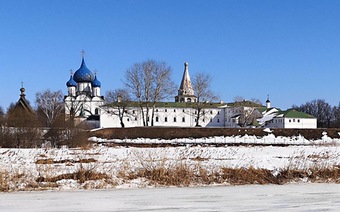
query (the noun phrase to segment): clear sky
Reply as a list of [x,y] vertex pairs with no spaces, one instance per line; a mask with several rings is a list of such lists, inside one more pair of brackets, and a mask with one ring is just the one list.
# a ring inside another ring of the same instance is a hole
[[226,102],[233,101],[235,96],[242,96],[247,99],[258,98],[264,103],[269,93],[272,106],[284,109],[316,99],[324,99],[334,107],[340,100],[340,1],[300,0],[235,0],[207,1],[195,0],[191,1],[177,0],[90,0],[21,0],[0,0],[0,65],[1,81],[0,106],[6,109],[10,103],[18,100],[22,80],[26,89],[27,98],[34,107],[35,93],[46,89],[68,91],[65,84],[68,80],[70,68],[75,72],[80,66],[82,49],[86,50],[86,64],[91,71],[98,70],[98,78],[102,84],[102,95],[108,90],[121,89],[125,70],[135,63],[150,59],[167,62],[173,69],[173,79],[179,85],[184,67],[184,62],[188,62],[191,77],[197,72],[209,73],[213,79],[212,89]]

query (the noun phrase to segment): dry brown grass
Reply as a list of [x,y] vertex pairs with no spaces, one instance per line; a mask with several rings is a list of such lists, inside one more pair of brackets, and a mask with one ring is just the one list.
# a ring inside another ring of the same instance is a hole
[[54,177],[39,177],[35,180],[38,182],[56,182],[63,179],[71,179],[76,180],[80,183],[83,183],[90,180],[95,180],[110,179],[110,177],[105,173],[98,172],[95,170],[96,168],[95,166],[91,167],[84,167],[82,164],[78,169],[78,170],[72,173],[68,173],[59,175]]
[[10,190],[10,186],[9,185],[10,181],[10,177],[9,173],[5,171],[1,171],[0,174],[0,192],[5,192]]
[[48,164],[65,163],[93,163],[97,162],[97,160],[93,158],[88,158],[87,160],[87,158],[76,160],[65,159],[65,160],[54,161],[54,160],[50,158],[48,159],[40,159],[36,160],[35,164]]
[[250,168],[222,168],[222,174],[221,178],[225,181],[230,184],[236,185],[251,184],[278,184],[277,180],[269,170],[265,169],[257,169],[253,167],[248,167]]

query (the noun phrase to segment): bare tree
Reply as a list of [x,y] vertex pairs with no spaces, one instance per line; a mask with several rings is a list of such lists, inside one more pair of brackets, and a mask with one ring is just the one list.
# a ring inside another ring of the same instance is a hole
[[124,89],[117,89],[113,91],[110,91],[112,90],[106,92],[106,94],[105,98],[107,103],[106,105],[102,107],[107,113],[118,116],[120,121],[121,127],[123,128],[125,127],[124,120],[124,116],[127,115],[133,115],[128,113],[128,108],[130,101],[130,94]]
[[262,105],[262,101],[256,98],[251,98],[250,101],[257,104]]
[[241,127],[245,127],[250,125],[254,125],[257,122],[256,119],[261,117],[263,115],[254,107],[240,107],[239,112],[240,110],[240,113],[238,125]]
[[206,114],[205,108],[209,107],[210,103],[211,102],[216,101],[218,98],[210,89],[212,79],[211,79],[210,75],[203,73],[198,73],[194,75],[193,80],[193,88],[195,92],[197,98],[196,102],[192,103],[194,106],[196,110],[195,114],[194,114],[196,118],[196,126],[200,126],[199,124],[200,118]]
[[[147,61],[140,63],[135,64],[126,71],[125,76],[125,85],[130,91],[133,97],[139,104],[142,116],[143,124],[145,126],[149,126],[150,118],[150,114],[151,112],[151,120],[153,120],[154,114],[154,110],[156,102],[161,101],[165,99],[174,93],[175,89],[173,81],[171,79],[171,75],[172,71],[170,67],[164,62],[159,62],[152,60],[147,60]],[[153,121],[151,121],[151,125],[153,125]],[[152,110],[150,111],[150,107]]]
[[246,99],[242,96],[237,96],[235,97],[234,98],[234,102],[241,102],[245,100]]
[[37,109],[43,113],[45,115],[47,124],[50,127],[52,124],[63,111],[64,107],[63,106],[63,96],[62,91],[52,91],[48,89],[44,91],[36,93],[36,99]]
[[306,103],[299,106],[293,105],[292,107],[297,110],[311,115],[317,118],[317,121],[318,127],[330,127],[333,119],[334,119],[334,116],[332,112],[332,109],[331,105],[324,100],[322,99],[316,99]]
[[75,125],[75,120],[78,116],[79,117],[83,116],[84,110],[85,99],[86,97],[82,100],[76,99],[76,97],[66,97],[68,98],[64,100],[65,102],[65,111],[67,123],[69,124],[69,126]]

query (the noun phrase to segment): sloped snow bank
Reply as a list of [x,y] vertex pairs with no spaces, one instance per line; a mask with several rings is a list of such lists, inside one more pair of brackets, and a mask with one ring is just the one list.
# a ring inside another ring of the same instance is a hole
[[144,144],[253,144],[276,145],[314,145],[321,144],[319,145],[331,144],[335,145],[340,143],[340,138],[332,138],[327,135],[327,131],[323,133],[321,138],[316,140],[309,140],[300,135],[291,137],[275,136],[269,128],[266,128],[264,131],[268,133],[266,136],[260,137],[253,135],[235,136],[227,137],[221,136],[206,138],[194,138],[166,139],[151,139],[147,138],[129,139],[104,139],[96,137],[90,137],[89,140],[93,142],[102,143],[111,142],[119,144],[127,143]]

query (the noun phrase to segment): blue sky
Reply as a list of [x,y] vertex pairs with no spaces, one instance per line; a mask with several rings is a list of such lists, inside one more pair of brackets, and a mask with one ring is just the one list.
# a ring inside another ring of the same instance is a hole
[[292,0],[281,1],[277,0],[232,0],[211,1],[149,0],[138,1],[120,0],[99,0],[95,1],[81,0],[48,0],[14,1],[0,0],[0,15],[0,72],[2,76],[0,99],[0,106],[7,108],[10,103],[18,100],[22,80],[26,89],[27,98],[34,107],[35,93],[46,89],[68,91],[65,84],[69,77],[69,69],[75,71],[80,67],[82,49],[86,50],[86,64],[91,71],[98,70],[98,78],[102,84],[102,95],[108,90],[121,89],[125,70],[135,63],[150,59],[167,62],[173,69],[173,79],[179,85],[182,75],[185,61],[189,62],[189,71],[192,77],[196,72],[204,72],[210,74],[213,79],[212,89],[226,102],[233,101],[235,96],[242,96],[247,99],[258,98],[264,103],[269,93],[272,106],[284,109],[316,99],[324,99],[332,105],[338,105],[340,82],[340,1]]

